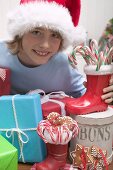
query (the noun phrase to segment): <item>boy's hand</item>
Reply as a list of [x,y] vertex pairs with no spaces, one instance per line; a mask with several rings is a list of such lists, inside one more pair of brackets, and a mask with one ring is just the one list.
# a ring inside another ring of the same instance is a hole
[[105,100],[105,103],[111,104],[113,101],[113,76],[112,74],[109,84],[109,86],[103,89],[103,95],[101,96],[102,100]]

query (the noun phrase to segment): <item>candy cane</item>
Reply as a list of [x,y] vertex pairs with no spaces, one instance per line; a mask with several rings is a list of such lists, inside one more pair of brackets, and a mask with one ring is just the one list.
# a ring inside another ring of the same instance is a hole
[[[98,71],[100,69],[101,65],[108,65],[112,63],[113,53],[113,48],[112,46],[110,50],[107,46],[106,49],[104,51],[100,51],[99,53],[98,48],[98,44],[96,40],[91,40],[90,44],[89,42],[89,47],[87,46],[79,46],[74,49],[75,55],[78,54],[80,54],[84,59],[88,66],[89,65],[96,65],[97,67],[96,66],[96,71]],[[73,57],[69,57],[70,62],[73,67],[75,68],[76,63],[77,65],[76,59],[74,62],[74,55]]]

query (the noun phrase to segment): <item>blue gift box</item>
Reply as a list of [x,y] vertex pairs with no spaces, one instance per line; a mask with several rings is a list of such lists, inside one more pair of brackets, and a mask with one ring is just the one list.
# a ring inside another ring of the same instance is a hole
[[38,135],[36,131],[37,126],[39,122],[43,119],[42,114],[40,99],[40,95],[38,94],[35,94],[31,95],[16,95],[12,96],[12,95],[0,97],[0,134],[1,134],[11,143],[18,149],[19,161],[22,162],[40,162],[44,160],[46,156],[46,148],[45,144],[42,140]]

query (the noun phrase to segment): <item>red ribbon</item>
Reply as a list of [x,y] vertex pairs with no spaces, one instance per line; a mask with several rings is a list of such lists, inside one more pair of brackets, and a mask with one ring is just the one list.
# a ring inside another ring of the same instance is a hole
[[104,161],[104,163],[106,170],[108,170],[108,165],[107,160],[104,154],[103,153],[103,152],[100,148],[99,150],[100,154],[101,154]]
[[86,158],[85,147],[83,145],[82,150],[81,159],[83,163],[83,170],[87,170],[86,165]]

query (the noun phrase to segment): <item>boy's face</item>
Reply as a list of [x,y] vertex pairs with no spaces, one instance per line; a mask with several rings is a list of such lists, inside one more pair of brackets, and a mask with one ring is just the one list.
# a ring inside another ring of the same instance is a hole
[[53,55],[57,53],[59,49],[62,42],[62,38],[61,38],[60,34],[54,31],[52,31],[48,29],[41,28],[37,28],[26,34],[22,37],[22,47],[19,54],[19,58],[22,63],[27,66],[34,67],[38,65],[44,64],[48,62],[48,61]]

